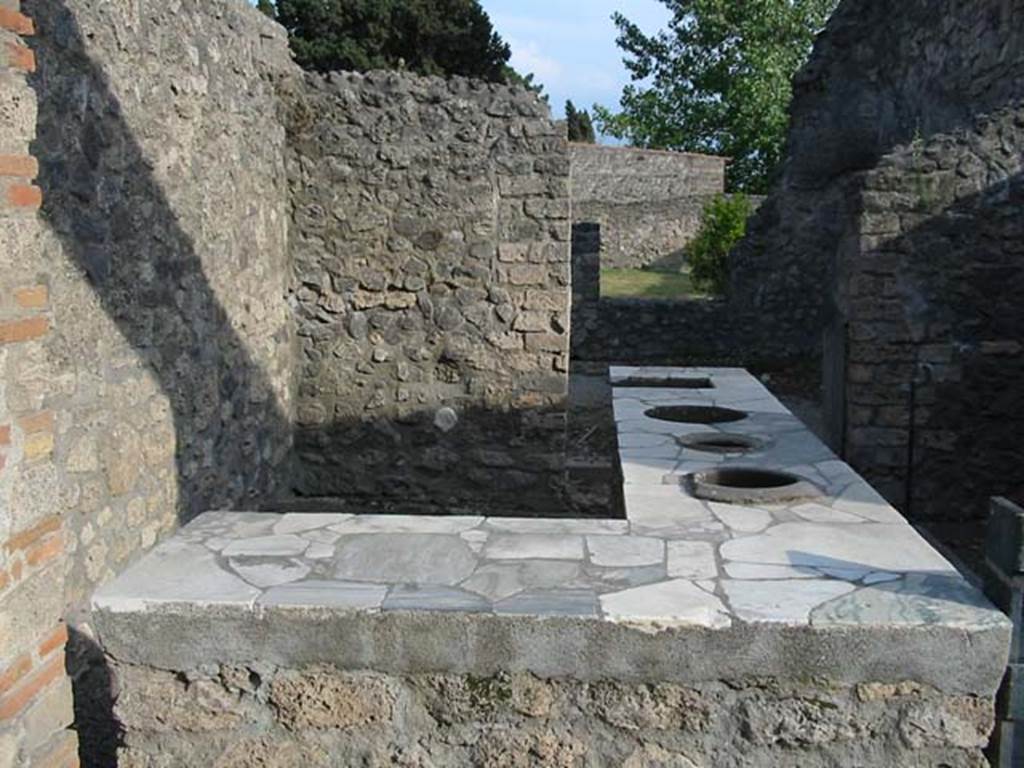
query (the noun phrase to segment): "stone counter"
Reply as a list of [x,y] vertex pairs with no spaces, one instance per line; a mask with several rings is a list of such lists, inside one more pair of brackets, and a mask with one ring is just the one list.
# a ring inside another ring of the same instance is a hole
[[[1006,663],[1010,624],[899,516],[746,373],[739,370],[613,369],[627,520],[568,520],[210,512],[197,520],[94,596],[96,624],[122,690],[116,709],[127,731],[123,759],[132,765],[249,765],[256,754],[269,765],[622,765],[637,766],[844,765],[980,765],[993,722],[992,701]],[[814,500],[752,507],[693,499],[682,479],[691,471],[738,464],[786,469],[819,489]],[[755,437],[763,448],[742,458],[684,449],[676,438],[715,430]],[[666,405],[710,405],[743,410],[747,419],[717,426],[658,421],[647,412]],[[670,389],[671,378],[709,377],[713,389]],[[617,386],[647,377],[659,386]]]

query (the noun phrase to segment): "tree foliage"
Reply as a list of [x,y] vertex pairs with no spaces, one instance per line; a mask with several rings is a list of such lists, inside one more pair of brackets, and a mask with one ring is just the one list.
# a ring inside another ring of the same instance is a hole
[[707,292],[720,295],[727,291],[729,280],[728,253],[745,235],[747,221],[752,212],[751,202],[746,196],[741,194],[715,196],[704,208],[698,233],[686,248],[686,259],[691,268],[691,276],[696,287]]
[[624,139],[636,146],[719,154],[731,157],[730,178],[731,188],[764,193],[782,158],[793,77],[810,52],[814,40],[839,0],[660,0],[673,14],[667,28],[650,37],[619,12],[613,18],[619,32],[617,43],[626,54],[625,63],[634,82],[623,90],[619,114],[595,105],[595,116],[602,132]]
[[544,86],[535,80],[535,76],[532,72],[524,76],[510,66],[506,66],[503,75],[502,82],[512,85],[517,85],[526,89],[538,95],[545,103],[549,103],[549,96],[544,93]]
[[276,9],[272,0],[257,0],[257,9],[272,19],[276,19]]
[[596,133],[588,110],[577,110],[572,101],[568,100],[565,107],[566,117],[568,128],[568,139],[574,142],[596,144]]
[[277,0],[277,19],[289,32],[293,51],[299,64],[308,69],[319,71],[389,69],[406,69],[423,74],[448,76],[459,75],[503,83],[508,75],[510,48],[493,29],[489,18],[477,0]]

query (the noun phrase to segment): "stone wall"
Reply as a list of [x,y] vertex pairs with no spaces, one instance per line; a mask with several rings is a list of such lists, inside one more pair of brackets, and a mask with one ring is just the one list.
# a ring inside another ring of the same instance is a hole
[[116,672],[126,691],[116,706],[129,735],[119,765],[152,768],[181,765],[238,766],[261,765],[346,766],[456,766],[572,768],[586,764],[643,768],[666,765],[680,768],[800,765],[805,768],[845,765],[885,768],[897,765],[979,768],[986,763],[981,753],[994,723],[990,700],[944,693],[918,683],[831,684],[827,681],[786,682],[771,678],[726,680],[692,685],[542,678],[525,673],[478,677],[453,674],[382,674],[345,671],[322,665],[288,668],[257,664],[174,671],[120,664]]
[[989,113],[972,128],[935,136],[897,149],[864,176],[856,230],[850,233],[840,251],[838,323],[846,332],[831,353],[843,359],[831,380],[834,423],[842,426],[841,440],[849,458],[880,489],[916,518],[984,518],[989,495],[1014,495],[1024,489],[1020,436],[1024,430],[1024,308],[1024,219],[1024,106]]
[[912,0],[894,5],[884,0],[844,0],[817,41],[811,59],[797,76],[784,174],[755,218],[748,241],[734,253],[732,293],[738,310],[744,312],[743,324],[759,336],[759,346],[798,354],[817,353],[821,347],[821,332],[832,317],[829,286],[841,239],[856,227],[859,173],[875,166],[894,147],[955,129],[1021,95],[1024,58],[1014,53],[1024,44],[1020,0],[987,0],[969,5],[952,0]]
[[685,365],[705,365],[709,363],[750,365],[772,361],[743,346],[740,330],[733,322],[727,302],[717,299],[670,300],[666,299],[603,298],[598,302],[595,320],[587,329],[584,339],[574,347],[574,356],[582,360],[626,364]]
[[302,495],[346,497],[389,508],[502,510],[551,509],[562,481],[569,340],[569,160],[563,128],[552,121],[547,106],[526,90],[457,79],[448,81],[381,72],[310,77],[292,102],[290,176],[294,202],[295,303],[301,347],[298,377],[295,489]]
[[61,331],[57,318],[60,296],[52,297],[41,221],[37,214],[43,195],[34,181],[39,167],[29,148],[36,134],[37,100],[26,79],[36,69],[35,56],[24,40],[35,33],[35,24],[20,11],[18,2],[0,3],[0,40],[4,53],[0,63],[0,766],[68,766],[78,753],[75,736],[68,728],[72,721],[71,682],[65,673],[64,576],[69,550],[74,550],[73,519],[61,489],[49,486],[58,471],[58,428],[63,415],[44,397],[51,385],[40,365]]
[[591,222],[601,226],[603,239],[602,268],[650,268],[677,269],[685,262],[684,251],[699,230],[702,212],[712,195],[694,195],[675,199],[625,203],[593,201],[589,202],[574,202],[574,220],[578,222]]
[[[292,332],[286,300],[288,210],[283,127],[276,110],[276,80],[293,72],[284,32],[240,0],[111,3],[100,0],[24,0],[24,12],[36,20],[34,100],[21,75],[3,74],[2,167],[28,179],[36,166],[24,156],[31,140],[43,196],[41,218],[22,213],[4,221],[0,254],[0,444],[0,616],[0,765],[74,765],[74,742],[60,730],[72,720],[64,664],[75,680],[75,718],[86,764],[110,765],[109,679],[97,660],[88,617],[77,610],[92,591],[198,510],[253,502],[272,491],[290,445]],[[3,182],[11,201],[27,209],[39,206],[39,190],[13,177]],[[31,69],[32,55],[20,48],[7,48],[20,68]],[[1,2],[0,24],[27,24]],[[67,625],[71,635],[67,660],[61,656]]]
[[604,250],[602,257],[604,267],[635,268],[653,266],[678,265],[682,250],[698,230],[701,210],[712,196],[724,192],[726,158],[685,153],[573,143],[570,149],[573,179],[573,222],[578,223],[596,223],[602,227]]

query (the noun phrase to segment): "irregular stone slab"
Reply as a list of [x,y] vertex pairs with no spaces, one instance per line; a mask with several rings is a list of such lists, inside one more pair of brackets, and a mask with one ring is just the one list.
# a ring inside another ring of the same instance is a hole
[[553,589],[567,586],[582,580],[582,571],[580,563],[551,560],[522,560],[512,561],[489,562],[479,566],[473,574],[459,585],[462,589],[468,590],[495,601],[504,599],[525,590],[536,589]]
[[839,596],[853,591],[857,587],[847,582],[817,579],[811,580],[756,581],[723,580],[722,585],[734,614],[743,621],[754,623],[760,622],[804,625],[808,623],[810,614],[813,609]]
[[705,579],[714,579],[718,577],[718,570],[713,546],[709,543],[697,541],[672,541],[667,543],[667,575],[672,578],[681,578],[694,580]]
[[331,530],[344,534],[379,533],[457,534],[478,527],[485,518],[479,517],[454,516],[450,517],[399,515],[355,515],[344,521],[330,526]]
[[591,590],[554,590],[550,591],[527,591],[506,599],[495,604],[494,609],[496,613],[518,615],[543,616],[551,615],[558,616],[598,617],[600,612],[596,593]]
[[477,565],[477,558],[458,536],[435,535],[429,534],[373,534],[346,536],[338,542],[335,564],[335,576],[343,580],[384,582],[400,584],[413,583],[428,585],[454,585],[468,577]]
[[306,558],[312,560],[323,560],[333,558],[336,550],[335,545],[315,542],[310,544],[305,554]]
[[900,580],[868,586],[820,607],[811,614],[811,623],[817,626],[840,625],[880,625],[889,626],[938,624],[974,628],[997,625],[1002,618],[982,595],[960,576],[912,574]]
[[802,504],[789,508],[792,512],[801,518],[809,522],[829,524],[857,524],[867,522],[866,518],[819,504]]
[[830,568],[898,571],[933,571],[937,573],[956,573],[954,569],[907,524],[894,525],[870,523],[854,526],[835,526],[807,523],[783,523],[768,529],[765,533],[723,543],[720,552],[724,560],[752,563],[807,566],[818,568]]
[[387,592],[387,586],[375,584],[322,580],[300,581],[272,588],[266,591],[257,603],[268,607],[275,606],[320,607],[359,610],[373,610],[381,607]]
[[300,580],[308,575],[311,567],[298,560],[284,560],[257,562],[248,562],[233,558],[228,561],[233,571],[247,582],[257,587],[266,588]]
[[199,606],[250,606],[261,591],[221,567],[215,555],[204,548],[172,539],[156,548],[142,561],[125,570],[115,584],[103,587],[94,594],[93,603],[94,608],[116,612],[143,612],[167,603],[187,603]]
[[648,625],[677,626],[693,625],[715,628],[723,628],[731,625],[730,615],[727,609],[717,597],[703,590],[691,581],[680,579],[644,586],[600,596],[601,608],[607,618],[620,623]]
[[586,571],[587,578],[598,582],[597,586],[608,588],[600,590],[603,592],[620,590],[667,580],[666,565],[662,562],[656,565],[639,567],[607,568],[589,566]]
[[813,568],[802,566],[767,565],[730,562],[724,565],[725,571],[730,578],[740,580],[772,580],[795,579],[820,578],[821,572]]
[[901,515],[885,501],[886,500],[865,482],[858,477],[855,481],[848,485],[832,503],[832,508],[841,512],[846,512],[873,521],[884,523],[906,523]]
[[699,521],[714,522],[709,509],[699,500],[689,496],[679,484],[665,485],[659,483],[645,486],[632,486],[626,490],[625,497],[627,516],[633,530],[638,523],[651,527],[670,527],[682,522]]
[[709,507],[714,515],[731,530],[740,533],[756,533],[762,531],[773,523],[773,516],[768,512],[760,508],[724,504],[716,502],[708,502]]
[[273,535],[253,538],[244,538],[232,542],[222,549],[222,554],[227,557],[246,556],[295,556],[303,553],[309,545],[308,541],[296,535]]
[[273,533],[279,535],[285,534],[300,533],[321,529],[340,523],[352,517],[352,514],[320,513],[292,513],[283,517],[273,527]]
[[621,466],[624,483],[628,484],[651,485],[663,484],[666,478],[670,478],[678,463],[673,454],[663,458],[654,458],[632,459],[627,456],[622,457]]
[[490,602],[475,594],[452,588],[411,585],[402,585],[391,589],[383,604],[383,611],[420,611],[443,612],[486,612],[491,610]]
[[611,535],[628,533],[629,525],[627,520],[605,519],[551,519],[529,518],[504,518],[496,517],[486,519],[485,529],[492,531],[525,534],[568,534],[575,535],[598,534]]
[[490,538],[483,551],[483,556],[487,559],[539,559],[582,560],[584,555],[582,536],[548,535],[534,535],[495,534]]
[[586,540],[590,556],[590,562],[598,566],[615,567],[630,567],[651,565],[661,563],[665,557],[665,543],[663,539],[644,537],[588,536]]

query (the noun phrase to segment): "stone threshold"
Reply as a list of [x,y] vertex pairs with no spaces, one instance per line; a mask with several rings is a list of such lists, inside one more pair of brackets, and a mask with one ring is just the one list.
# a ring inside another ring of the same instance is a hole
[[[629,379],[631,386],[613,388],[627,520],[571,520],[480,517],[413,517],[312,513],[209,512],[195,520],[93,596],[96,624],[106,650],[120,660],[174,669],[221,662],[332,663],[342,668],[492,674],[499,671],[528,671],[539,675],[691,682],[744,676],[821,677],[840,682],[917,680],[948,692],[991,696],[999,685],[1008,652],[1010,623],[863,480],[815,437],[751,375],[740,369],[612,368],[612,383]],[[782,470],[813,484],[821,493],[808,500],[753,506],[702,501],[691,496],[684,480],[688,473],[735,466]],[[712,406],[745,412],[744,419],[724,424],[693,424],[656,420],[647,413],[663,406]],[[713,454],[682,446],[679,437],[713,431],[755,438],[756,450],[743,455]],[[667,389],[664,378],[708,377],[712,389]],[[663,380],[651,389],[634,386],[644,376]]]

